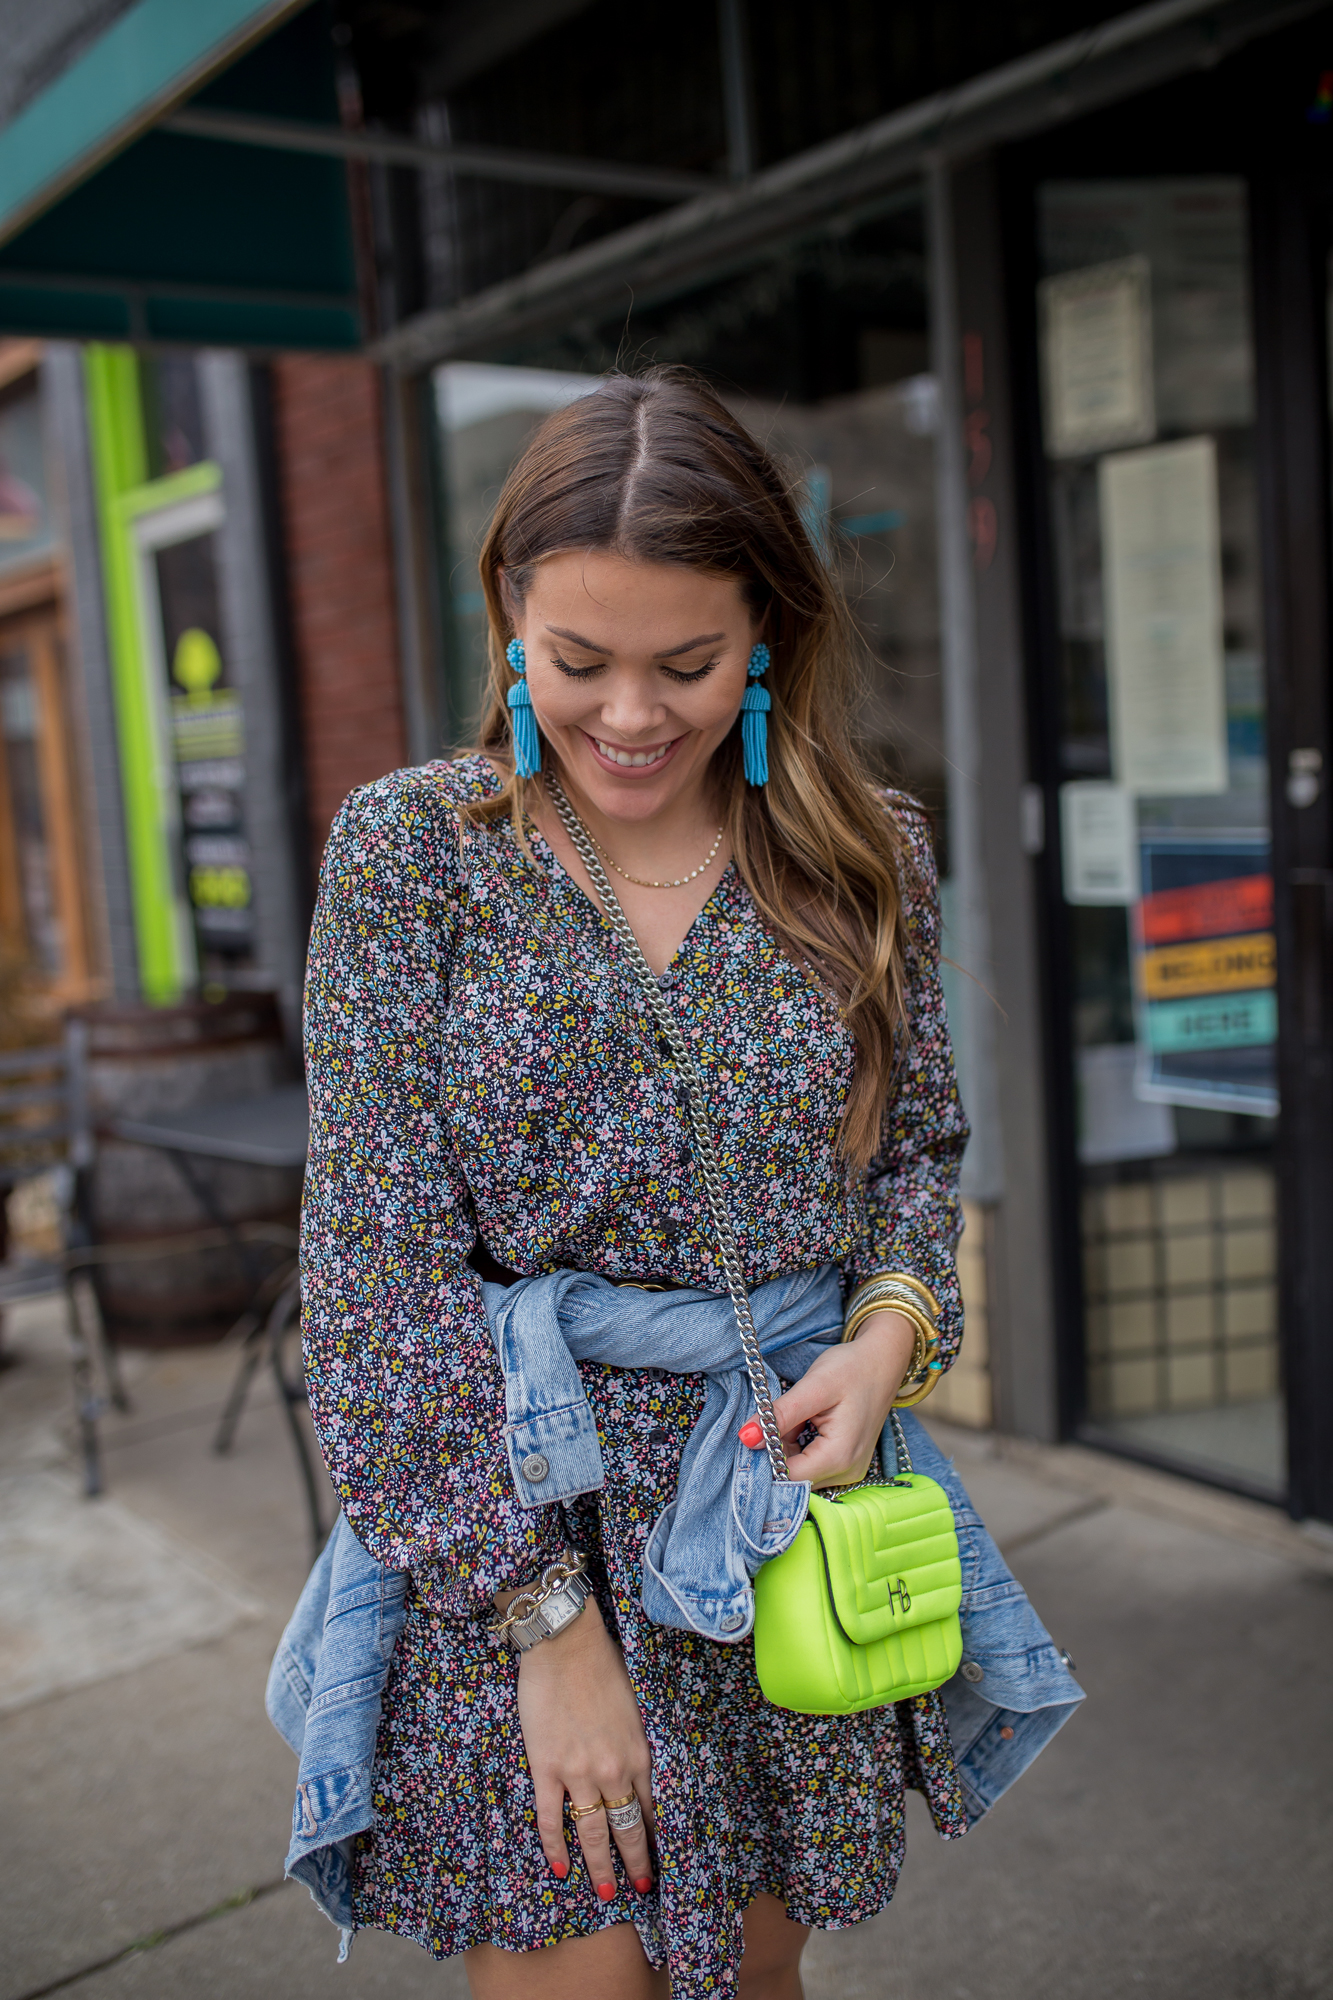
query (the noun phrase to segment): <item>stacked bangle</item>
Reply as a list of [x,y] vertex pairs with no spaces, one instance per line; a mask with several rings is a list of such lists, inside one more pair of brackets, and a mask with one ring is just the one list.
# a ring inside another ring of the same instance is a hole
[[908,1407],[923,1400],[936,1386],[944,1367],[938,1358],[940,1305],[928,1287],[907,1273],[882,1273],[862,1284],[853,1295],[846,1312],[842,1341],[853,1341],[865,1319],[880,1311],[895,1311],[910,1321],[914,1330],[913,1353],[894,1407]]

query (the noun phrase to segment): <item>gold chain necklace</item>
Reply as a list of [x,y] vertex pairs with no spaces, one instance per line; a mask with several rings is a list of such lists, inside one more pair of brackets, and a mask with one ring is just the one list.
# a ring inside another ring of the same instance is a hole
[[725,830],[724,826],[720,826],[713,844],[708,854],[700,865],[684,877],[670,881],[658,881],[634,877],[617,864],[595,836],[590,836],[598,852],[614,871],[624,879],[636,885],[660,889],[684,886],[698,877],[710,866],[720,847]]

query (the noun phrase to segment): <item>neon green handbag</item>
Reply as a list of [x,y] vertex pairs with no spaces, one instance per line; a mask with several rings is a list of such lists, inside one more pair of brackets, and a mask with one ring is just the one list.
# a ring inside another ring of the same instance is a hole
[[812,1493],[807,1518],[788,1550],[761,1566],[755,1581],[755,1661],[761,1690],[774,1705],[809,1714],[853,1713],[932,1691],[953,1676],[961,1661],[961,1567],[953,1512],[939,1483],[912,1471],[896,1411],[892,1421],[900,1471],[885,1483],[865,1483],[840,1495]]
[[[761,1566],[755,1584],[755,1658],[760,1688],[772,1703],[795,1711],[820,1714],[851,1713],[929,1692],[950,1678],[961,1662],[961,1571],[953,1515],[944,1491],[935,1481],[913,1472],[897,1411],[890,1413],[898,1465],[894,1477],[843,1490],[838,1497],[811,1494],[808,1516],[788,1550]],[[550,797],[587,871],[683,1085],[691,1130],[773,1477],[787,1483],[789,1475],[725,1194],[701,1082],[692,1053],[634,935],[587,831],[553,776],[546,781]]]

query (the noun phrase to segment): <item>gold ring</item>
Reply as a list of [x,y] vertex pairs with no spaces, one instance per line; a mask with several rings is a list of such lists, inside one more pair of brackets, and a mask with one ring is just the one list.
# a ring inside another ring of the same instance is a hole
[[604,1810],[604,1802],[600,1799],[592,1804],[580,1807],[570,1803],[568,1809],[570,1818],[576,1822],[585,1816]]
[[603,1800],[602,1804],[609,1810],[622,1808],[629,1805],[635,1801],[637,1796],[636,1792],[632,1790],[630,1793],[619,1799],[611,1800]]

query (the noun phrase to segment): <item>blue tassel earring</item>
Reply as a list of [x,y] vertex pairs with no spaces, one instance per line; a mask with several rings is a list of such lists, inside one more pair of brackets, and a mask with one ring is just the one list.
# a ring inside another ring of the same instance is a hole
[[768,714],[771,708],[771,697],[769,691],[757,683],[770,667],[770,652],[766,643],[760,642],[752,649],[747,670],[750,680],[746,688],[742,704],[742,741],[745,778],[750,785],[765,786],[769,779],[767,746]]
[[540,770],[541,752],[538,730],[526,678],[525,650],[521,641],[515,638],[510,641],[506,650],[507,661],[518,678],[508,692],[507,701],[509,709],[516,770],[521,777],[532,778]]

